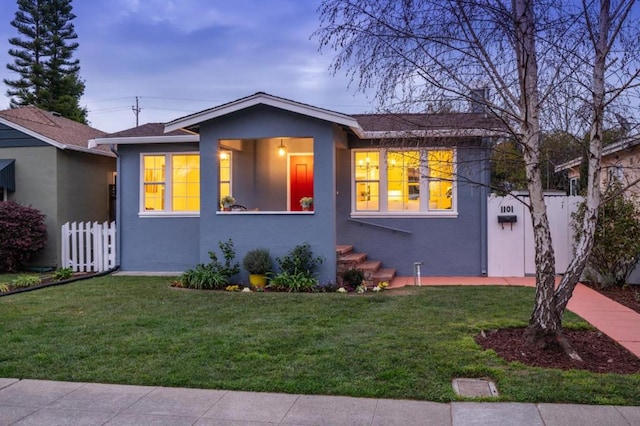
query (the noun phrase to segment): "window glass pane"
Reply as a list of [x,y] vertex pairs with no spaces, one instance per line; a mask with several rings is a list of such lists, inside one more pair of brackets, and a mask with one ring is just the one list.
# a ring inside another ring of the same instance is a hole
[[220,197],[231,195],[231,159],[232,153],[229,151],[222,151],[219,156],[220,164],[219,162],[220,186]]
[[379,180],[379,160],[380,156],[379,152],[368,151],[370,152],[355,152],[355,172],[356,180]]
[[144,211],[161,211],[165,209],[164,203],[165,189],[165,184],[144,184]]
[[387,205],[389,211],[417,211],[420,207],[420,151],[414,151],[392,152],[387,153]]
[[379,201],[380,193],[379,189],[380,157],[380,153],[376,151],[359,151],[354,153],[354,170],[356,190],[356,210],[361,211],[375,211],[379,210]]
[[159,182],[164,183],[165,177],[165,158],[164,154],[159,156],[144,156],[144,183],[155,182]]
[[188,154],[184,155],[176,155],[172,156],[172,203],[173,211],[195,211],[199,210],[200,191],[200,175],[199,171],[200,161],[198,154]]
[[221,183],[220,188],[220,194],[221,198],[225,196],[230,195],[230,187],[229,183]]
[[452,201],[453,175],[453,150],[435,150],[428,153],[428,164],[430,181],[429,182],[429,210],[450,210],[453,208]]
[[164,201],[165,191],[165,155],[150,155],[143,157],[143,164],[144,208],[145,211],[161,211],[165,209]]
[[364,182],[362,183],[357,183],[356,186],[356,210],[361,211],[377,211],[379,208],[379,182]]

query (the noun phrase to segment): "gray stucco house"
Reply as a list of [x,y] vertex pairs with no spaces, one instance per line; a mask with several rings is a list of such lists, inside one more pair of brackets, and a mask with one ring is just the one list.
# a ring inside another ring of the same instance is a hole
[[45,215],[48,235],[47,245],[42,253],[30,266],[56,267],[61,265],[60,250],[61,227],[65,222],[82,221],[108,221],[115,211],[115,200],[108,186],[115,184],[116,162],[115,155],[107,147],[87,148],[87,140],[105,135],[105,133],[85,125],[32,106],[0,111],[0,200],[12,200],[24,205],[30,205]]
[[[208,251],[216,249],[219,241],[233,240],[240,260],[248,250],[267,247],[275,257],[286,254],[292,247],[308,241],[314,253],[325,258],[319,277],[321,281],[336,280],[338,252],[348,252],[348,245],[382,263],[387,274],[412,275],[414,262],[423,262],[423,275],[484,275],[487,267],[486,207],[489,176],[488,149],[497,122],[480,113],[373,115],[347,115],[263,93],[256,94],[162,124],[150,124],[92,140],[89,146],[110,146],[118,150],[118,192],[119,264],[123,271],[182,271],[209,260]],[[240,206],[232,211],[222,211],[220,197],[231,194]],[[313,196],[312,211],[302,211],[299,199],[305,196]],[[342,256],[363,259],[353,252]]]

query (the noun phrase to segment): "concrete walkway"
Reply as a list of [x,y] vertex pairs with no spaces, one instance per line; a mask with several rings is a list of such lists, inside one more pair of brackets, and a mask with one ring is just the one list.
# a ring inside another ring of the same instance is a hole
[[640,407],[594,406],[563,404],[499,403],[454,402],[446,404],[423,401],[391,400],[327,396],[240,392],[230,391],[61,382],[30,380],[0,379],[0,425],[35,425],[39,426],[62,425],[310,425],[396,425],[401,426],[424,425],[450,425],[457,426],[480,425],[537,425],[541,426],[566,425],[623,426],[640,425]]
[[[463,402],[439,403],[424,401],[390,400],[343,397],[241,392],[230,391],[81,383],[0,378],[0,426],[9,425],[257,425],[442,425],[462,426],[475,425],[551,426],[555,425],[612,426],[640,425],[640,407],[596,406],[568,404],[498,403]],[[568,308],[640,357],[640,315],[616,303],[583,285],[578,285]],[[534,286],[534,278],[423,277],[420,285],[503,285]],[[391,283],[390,289],[414,284],[412,277],[398,277]]]

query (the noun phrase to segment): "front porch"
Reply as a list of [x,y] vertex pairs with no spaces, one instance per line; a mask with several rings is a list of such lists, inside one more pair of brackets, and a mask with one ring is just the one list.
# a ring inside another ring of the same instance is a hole
[[[284,136],[254,139],[220,140],[218,152],[218,185],[220,198],[230,196],[234,197],[234,202],[227,213],[239,213],[246,214],[302,212],[303,208],[300,201],[304,197],[314,197],[314,139],[309,137]],[[221,202],[220,210],[225,211]]]

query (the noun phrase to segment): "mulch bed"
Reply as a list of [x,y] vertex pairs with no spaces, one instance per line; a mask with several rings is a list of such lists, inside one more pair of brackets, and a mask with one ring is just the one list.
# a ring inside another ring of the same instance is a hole
[[523,336],[525,328],[507,328],[483,333],[486,337],[479,335],[474,340],[485,349],[492,349],[502,358],[508,361],[518,361],[526,365],[566,370],[575,369],[586,370],[596,373],[608,373],[627,374],[640,373],[640,359],[610,338],[597,330],[574,330],[564,329],[564,335],[584,361],[572,361],[562,350],[544,350],[527,345]]
[[[508,361],[518,361],[526,365],[566,370],[573,369],[586,370],[597,373],[608,373],[627,374],[640,373],[640,359],[610,338],[597,330],[564,330],[564,334],[583,360],[583,362],[573,361],[559,349],[553,351],[540,349],[528,346],[523,338],[524,328],[510,328],[506,329],[495,330],[476,336],[476,342],[485,349],[492,349],[502,358]],[[631,309],[640,314],[640,286],[614,287],[600,289],[589,286],[605,296]]]

